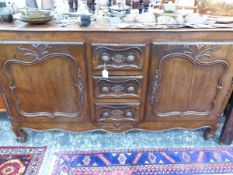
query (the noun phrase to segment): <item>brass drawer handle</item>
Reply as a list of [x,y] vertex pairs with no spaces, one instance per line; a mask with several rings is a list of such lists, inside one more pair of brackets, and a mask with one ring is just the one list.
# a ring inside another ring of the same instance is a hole
[[134,62],[136,59],[137,58],[133,55],[128,55],[127,60],[129,63]]
[[128,92],[131,93],[135,92],[135,87],[131,86],[130,85],[127,89]]
[[103,54],[101,57],[102,62],[106,63],[110,62],[111,59],[109,55],[107,54]]
[[102,87],[102,92],[105,93],[109,93],[110,89],[109,87],[105,86]]
[[101,115],[105,118],[107,118],[111,115],[110,114],[109,112],[105,112]]
[[126,117],[131,118],[133,118],[133,112],[127,111],[129,112],[126,112],[125,116],[126,114]]

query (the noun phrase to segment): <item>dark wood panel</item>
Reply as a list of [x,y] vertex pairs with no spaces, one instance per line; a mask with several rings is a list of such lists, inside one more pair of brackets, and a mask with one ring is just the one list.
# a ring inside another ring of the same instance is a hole
[[[147,101],[148,105],[146,121],[169,122],[175,121],[174,122],[171,127],[179,127],[175,122],[180,121],[180,122],[204,120],[215,121],[219,116],[223,103],[219,103],[220,98],[223,102],[226,98],[226,94],[231,90],[231,81],[233,69],[232,65],[229,63],[233,56],[230,52],[232,45],[206,45],[201,43],[197,43],[193,45],[191,43],[185,44],[187,43],[154,43],[152,53],[152,59],[150,73],[150,89]],[[206,136],[208,139],[215,132],[218,126],[216,122],[212,123],[210,122],[208,126],[211,128]],[[187,125],[188,128],[193,126]]]
[[1,45],[1,49],[6,51],[0,56],[5,59],[2,60],[3,68],[2,76],[0,77],[3,82],[3,89],[9,99],[11,106],[12,113],[25,121],[46,121],[46,117],[52,119],[57,118],[60,120],[71,120],[83,121],[88,120],[87,111],[86,83],[83,44],[81,43],[51,43],[43,44],[39,43],[29,44],[20,44],[15,44]]

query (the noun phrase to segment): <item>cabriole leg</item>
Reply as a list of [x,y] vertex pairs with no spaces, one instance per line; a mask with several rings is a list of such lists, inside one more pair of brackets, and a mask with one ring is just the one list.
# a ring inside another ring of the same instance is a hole
[[204,132],[204,137],[207,141],[208,140],[212,139],[216,132],[219,127],[219,124],[218,124],[211,126],[211,127],[206,129]]
[[13,130],[17,138],[15,139],[19,142],[22,142],[23,143],[27,141],[27,133],[21,129],[19,125],[14,123],[11,123],[12,130]]

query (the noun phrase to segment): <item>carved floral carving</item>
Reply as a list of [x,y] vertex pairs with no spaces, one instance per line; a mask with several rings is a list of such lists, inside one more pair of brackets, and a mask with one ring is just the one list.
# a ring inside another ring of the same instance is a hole
[[[188,115],[207,115],[211,113],[215,107],[216,99],[219,93],[223,87],[223,83],[222,82],[223,76],[227,70],[228,66],[228,64],[226,61],[218,59],[213,60],[214,56],[214,50],[215,52],[218,48],[218,47],[214,45],[213,46],[201,45],[186,45],[182,47],[184,48],[177,48],[159,58],[159,65],[154,74],[154,76],[152,86],[152,95],[150,99],[151,105],[155,106],[154,107],[154,113],[156,116],[163,117],[172,116],[177,115],[181,117]],[[161,81],[161,68],[163,63],[168,59],[174,58],[176,57],[182,58],[188,60],[189,60],[192,65],[196,64],[202,66],[220,65],[223,67],[223,71],[219,77],[218,78],[218,83],[216,87],[217,90],[215,94],[211,103],[211,108],[207,111],[188,111],[182,112],[178,111],[166,112],[157,112],[156,107],[158,100],[159,100],[157,95],[158,93]]]
[[53,112],[54,113],[46,112],[35,112],[31,113],[25,112],[22,108],[20,104],[20,102],[17,98],[16,94],[17,88],[14,83],[14,79],[11,74],[10,70],[10,66],[13,64],[17,64],[27,66],[35,65],[36,64],[40,64],[51,58],[55,57],[66,58],[72,60],[75,65],[76,69],[76,81],[74,84],[76,88],[77,86],[79,93],[79,101],[83,106],[85,100],[84,95],[84,85],[82,79],[81,70],[79,67],[79,65],[76,60],[72,55],[66,53],[56,52],[52,52],[49,50],[53,47],[48,44],[32,44],[31,47],[25,47],[21,46],[21,45],[17,46],[17,51],[21,52],[25,58],[21,59],[10,59],[5,62],[4,67],[4,71],[6,74],[9,81],[9,86],[11,90],[13,93],[13,98],[15,102],[17,109],[22,116],[29,117],[46,116],[51,118],[55,118],[56,116],[71,117],[76,117],[81,115],[81,113],[79,112],[73,113]]

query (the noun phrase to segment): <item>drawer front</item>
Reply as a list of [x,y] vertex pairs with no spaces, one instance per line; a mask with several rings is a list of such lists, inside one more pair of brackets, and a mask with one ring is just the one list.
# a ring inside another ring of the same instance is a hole
[[96,113],[95,111],[96,117],[96,121],[98,125],[102,128],[113,131],[122,131],[126,129],[134,128],[136,125],[138,121],[138,117],[139,103],[114,103],[97,103],[96,106]]
[[92,51],[93,69],[96,70],[103,70],[105,66],[109,70],[142,70],[145,54],[145,45],[143,44],[127,44],[129,45],[123,44],[93,44],[92,47]]
[[117,76],[109,77],[108,79],[100,77],[101,76],[96,76],[95,78],[94,76],[95,96],[97,98],[140,98],[141,92],[142,83],[143,77],[141,76]]

